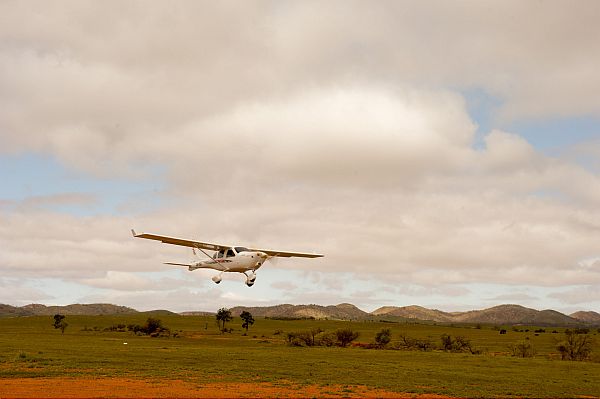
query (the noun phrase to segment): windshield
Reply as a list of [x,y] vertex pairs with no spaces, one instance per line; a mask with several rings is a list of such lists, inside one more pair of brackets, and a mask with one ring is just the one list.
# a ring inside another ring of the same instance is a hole
[[235,247],[235,250],[237,253],[249,251],[249,249],[244,247]]

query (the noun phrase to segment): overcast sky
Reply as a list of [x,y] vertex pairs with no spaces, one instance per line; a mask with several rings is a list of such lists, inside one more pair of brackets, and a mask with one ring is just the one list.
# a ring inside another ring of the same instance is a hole
[[[380,306],[417,304],[452,311],[515,303],[539,309],[600,311],[600,3],[596,1],[314,1],[162,2],[112,1],[2,1],[0,9],[0,302],[14,305],[110,302],[140,309],[215,310],[222,306],[351,302],[368,312]],[[231,274],[218,286],[211,281],[212,271],[188,271],[161,263],[193,260],[190,249],[131,238],[130,229],[193,239],[326,254],[323,259],[283,259],[260,268],[254,288],[245,287],[243,275]]]

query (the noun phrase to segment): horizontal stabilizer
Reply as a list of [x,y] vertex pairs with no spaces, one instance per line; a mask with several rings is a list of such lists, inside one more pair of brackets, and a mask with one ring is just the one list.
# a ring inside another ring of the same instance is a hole
[[194,267],[197,265],[193,264],[176,263],[174,262],[164,262],[164,264],[169,265],[181,266],[188,267]]

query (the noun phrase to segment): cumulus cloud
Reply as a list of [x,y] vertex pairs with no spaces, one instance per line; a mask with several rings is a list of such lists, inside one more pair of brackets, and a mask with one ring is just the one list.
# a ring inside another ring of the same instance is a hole
[[[585,254],[593,253],[600,230],[600,213],[589,204],[600,197],[600,179],[578,166],[547,158],[513,133],[494,131],[485,137],[486,148],[479,150],[472,148],[473,126],[460,97],[444,92],[390,92],[383,90],[337,90],[305,93],[275,102],[268,101],[239,107],[181,131],[175,143],[169,134],[130,148],[134,154],[139,148],[170,160],[167,173],[174,198],[168,207],[139,217],[77,217],[46,212],[12,212],[3,214],[2,235],[5,249],[2,260],[9,273],[44,270],[53,275],[87,274],[89,279],[116,264],[125,271],[158,270],[160,260],[182,250],[133,241],[129,235],[129,227],[150,228],[167,234],[197,237],[199,228],[207,233],[203,240],[247,242],[255,246],[312,250],[327,253],[326,259],[311,263],[294,261],[309,269],[349,271],[361,274],[399,275],[421,285],[495,281],[510,284],[526,281],[543,285],[577,284],[582,281],[600,281],[600,274],[593,268],[574,268]],[[569,198],[565,202],[538,195],[541,190],[554,190]],[[343,289],[340,278],[318,282],[325,287]],[[209,148],[198,154],[204,142]],[[202,170],[199,176],[189,170]]]
[[41,289],[32,287],[27,284],[27,282],[17,278],[8,278],[2,277],[0,280],[0,303],[5,303],[12,304],[16,306],[21,306],[42,301],[55,299],[55,297],[45,292]]
[[572,305],[588,304],[588,306],[592,304],[599,305],[600,303],[600,293],[598,292],[597,285],[596,284],[592,285],[582,285],[577,287],[562,291],[552,293],[547,296],[558,299],[562,302],[567,304]]
[[[0,265],[5,276],[17,277],[41,275],[62,278],[101,289],[114,289],[120,299],[143,304],[143,295],[125,290],[162,291],[157,297],[169,304],[198,297],[186,288],[175,289],[178,281],[154,280],[137,273],[162,270],[161,261],[190,257],[181,249],[131,239],[129,227],[203,240],[326,253],[319,261],[286,260],[277,265],[283,270],[306,270],[316,299],[355,292],[365,304],[373,291],[351,289],[353,278],[413,284],[416,291],[455,296],[465,293],[458,283],[532,284],[541,287],[600,283],[599,268],[580,266],[596,255],[600,232],[600,176],[569,156],[559,159],[542,154],[515,132],[497,129],[484,133],[482,147],[475,146],[477,124],[469,114],[462,92],[477,87],[500,101],[491,123],[514,118],[598,114],[600,79],[593,69],[598,53],[598,3],[582,1],[575,10],[565,3],[430,4],[262,2],[202,4],[189,2],[162,4],[67,2],[51,7],[25,2],[0,4],[0,152],[46,152],[69,168],[93,176],[151,176],[156,165],[164,171],[157,179],[165,179],[162,208],[146,210],[144,197],[120,206],[124,215],[74,216],[51,211],[57,205],[93,206],[96,198],[82,193],[43,195],[19,201],[0,199]],[[273,287],[290,293],[300,284],[278,282]],[[572,154],[596,154],[596,147],[572,148]],[[240,296],[219,291],[218,298],[232,302]],[[332,279],[320,272],[337,272]]]
[[76,207],[80,206],[85,207],[90,207],[96,203],[97,199],[93,194],[79,193],[59,193],[61,194],[41,195],[27,197],[21,200],[5,200],[0,203],[0,207],[4,207],[21,211],[27,211],[45,209],[53,209],[59,207]]

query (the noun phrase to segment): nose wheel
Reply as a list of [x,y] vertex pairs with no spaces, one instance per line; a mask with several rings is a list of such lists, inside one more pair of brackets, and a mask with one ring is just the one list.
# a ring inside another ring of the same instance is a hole
[[253,286],[255,282],[256,278],[256,274],[254,272],[250,272],[250,274],[247,274],[246,272],[242,273],[246,276],[246,285],[249,287]]
[[222,280],[222,273],[218,274],[220,275],[214,276],[212,277],[212,281],[216,283],[217,284],[219,284]]

